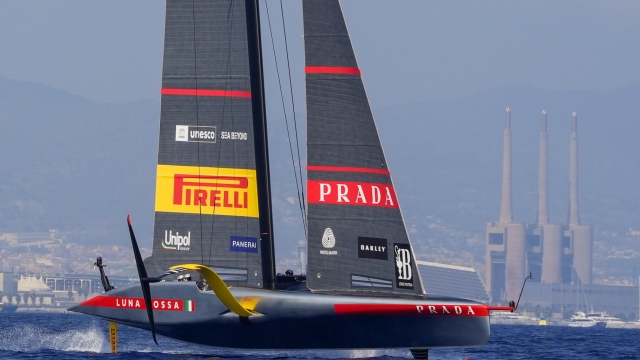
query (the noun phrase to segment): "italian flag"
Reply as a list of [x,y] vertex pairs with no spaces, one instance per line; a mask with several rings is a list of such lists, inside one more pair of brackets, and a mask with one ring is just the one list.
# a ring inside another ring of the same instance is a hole
[[195,302],[192,300],[186,300],[185,303],[184,311],[191,312],[193,312],[195,309]]

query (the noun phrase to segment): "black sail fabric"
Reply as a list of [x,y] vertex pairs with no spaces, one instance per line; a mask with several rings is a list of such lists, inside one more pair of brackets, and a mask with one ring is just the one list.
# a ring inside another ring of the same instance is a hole
[[406,230],[374,121],[338,0],[303,0],[306,71],[308,176],[308,252],[307,279],[309,288],[314,291],[371,291],[423,295],[424,291],[411,245]]
[[167,0],[162,85],[161,112],[156,190],[155,219],[152,256],[144,261],[151,277],[174,265],[185,263],[201,263],[211,267],[230,285],[262,287],[257,189],[245,7],[245,0],[186,1]]

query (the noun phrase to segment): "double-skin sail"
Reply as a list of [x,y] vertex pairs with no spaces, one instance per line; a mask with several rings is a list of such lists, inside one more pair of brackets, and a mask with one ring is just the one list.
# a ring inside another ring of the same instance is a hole
[[424,292],[414,255],[406,230],[378,134],[338,0],[303,0],[307,108],[308,192],[308,258],[307,275],[308,287],[315,291],[368,291],[422,295]]
[[155,207],[155,219],[152,256],[145,261],[149,274],[157,274],[171,266],[186,263],[204,264],[214,269],[228,284],[262,288],[261,250],[253,121],[245,0],[189,1],[167,0],[162,85],[161,112]]

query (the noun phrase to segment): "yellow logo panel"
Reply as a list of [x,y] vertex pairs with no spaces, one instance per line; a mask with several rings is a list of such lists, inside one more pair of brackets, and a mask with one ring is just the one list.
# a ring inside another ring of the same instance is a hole
[[185,213],[253,217],[258,217],[257,183],[255,170],[247,169],[219,168],[184,166],[158,165],[157,170],[156,199],[155,211],[162,212]]

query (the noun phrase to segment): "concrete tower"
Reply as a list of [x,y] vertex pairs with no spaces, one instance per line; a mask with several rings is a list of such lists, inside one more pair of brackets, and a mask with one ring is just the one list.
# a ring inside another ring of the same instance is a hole
[[513,223],[512,206],[512,187],[511,182],[512,178],[511,143],[511,113],[510,108],[506,108],[506,127],[504,133],[503,166],[502,199],[501,204],[500,223],[506,225],[505,234],[506,242],[505,273],[505,280],[506,300],[516,300],[519,293],[522,282],[525,276],[526,266],[526,229],[525,224]]
[[573,111],[572,118],[572,128],[570,154],[570,172],[569,176],[570,184],[570,206],[568,230],[564,234],[571,239],[571,249],[573,253],[573,265],[574,273],[580,283],[587,285],[592,284],[592,226],[580,225],[578,201],[578,145],[577,122],[577,114]]
[[499,222],[504,224],[512,222],[512,211],[511,188],[511,130],[510,126],[511,120],[510,116],[511,114],[510,108],[506,108],[506,124],[504,132],[503,159],[502,190],[502,195],[500,217]]
[[498,222],[491,222],[487,224],[486,280],[485,284],[494,302],[513,300],[517,299],[525,275],[526,263],[525,247],[526,229],[525,224],[513,223],[511,191],[511,111],[507,107],[506,112],[506,124],[504,133],[502,191],[500,217]]
[[578,196],[578,145],[577,122],[577,116],[576,112],[573,112],[572,117],[572,129],[570,148],[570,172],[569,176],[570,188],[570,200],[569,225],[579,225]]
[[548,157],[547,114],[546,110],[542,110],[542,121],[540,137],[539,182],[538,221],[538,232],[542,245],[542,270],[541,281],[547,283],[559,283],[561,280],[562,242],[562,226],[549,223],[548,202]]
[[542,110],[542,121],[540,137],[540,146],[539,169],[539,187],[538,192],[539,196],[538,203],[538,225],[549,224],[548,203],[548,152],[547,129],[547,114],[546,110]]
[[521,287],[525,277],[526,269],[526,231],[527,229],[525,223],[511,223],[506,225],[506,236],[507,242],[505,269],[506,273],[505,277],[506,281],[505,285],[506,289],[506,300],[516,300],[521,290]]

